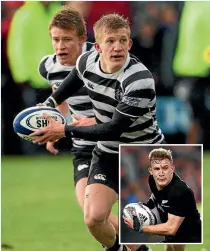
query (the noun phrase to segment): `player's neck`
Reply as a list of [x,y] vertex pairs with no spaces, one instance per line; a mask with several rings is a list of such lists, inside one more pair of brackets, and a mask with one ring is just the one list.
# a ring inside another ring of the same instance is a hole
[[102,73],[103,72],[105,74],[113,74],[119,71],[122,67],[114,68],[115,69],[108,67],[105,63],[104,64],[102,60],[99,60],[99,67]]

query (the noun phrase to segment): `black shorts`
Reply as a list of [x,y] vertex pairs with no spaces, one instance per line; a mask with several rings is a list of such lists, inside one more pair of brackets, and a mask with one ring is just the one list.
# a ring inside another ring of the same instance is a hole
[[96,146],[93,151],[93,156],[87,184],[89,185],[98,183],[103,184],[114,190],[117,194],[119,189],[118,183],[119,185],[119,155],[117,154],[107,153],[102,151]]
[[75,158],[73,159],[74,173],[74,184],[76,187],[77,182],[81,179],[86,177],[87,178],[89,174],[89,172],[92,156],[92,152],[94,148],[93,146],[86,146],[88,147],[81,148],[73,147],[71,152],[74,154]]

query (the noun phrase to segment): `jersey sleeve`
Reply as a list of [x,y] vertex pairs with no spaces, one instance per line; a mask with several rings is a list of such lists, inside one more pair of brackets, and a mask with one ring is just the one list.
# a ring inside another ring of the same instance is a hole
[[151,209],[154,209],[156,206],[156,199],[153,193],[152,193],[150,197],[147,201],[143,203],[145,205]]
[[82,79],[83,77],[83,73],[85,72],[87,65],[87,61],[90,54],[94,52],[93,51],[90,51],[86,52],[79,56],[76,62],[76,67],[78,74],[79,78]]
[[168,213],[178,216],[182,217],[186,217],[190,212],[192,208],[193,194],[191,191],[186,188],[182,187],[184,188],[174,188],[171,193],[169,197],[169,200],[168,205],[169,203]]
[[154,179],[152,175],[149,175],[148,179],[148,183],[151,191],[154,195],[157,190],[156,185]]
[[[126,74],[127,75],[125,79],[122,83],[123,95],[121,100],[116,109],[118,112],[128,116],[132,118],[137,118],[140,116],[142,116],[147,113],[151,111],[149,110],[155,109],[156,101],[156,95],[154,85],[154,80],[151,73],[145,68],[145,70],[141,71],[136,70],[135,72],[131,71]],[[139,67],[137,64],[135,67]]]
[[49,61],[49,56],[46,56],[42,58],[39,64],[38,69],[39,74],[46,80],[48,80],[48,72],[46,67],[46,63],[48,59]]

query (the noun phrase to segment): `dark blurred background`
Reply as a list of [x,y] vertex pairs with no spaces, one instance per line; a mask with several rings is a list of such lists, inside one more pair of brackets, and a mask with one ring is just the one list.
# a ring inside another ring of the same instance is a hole
[[[120,210],[122,214],[122,211],[126,204],[142,201],[140,202],[146,202],[149,198],[151,194],[148,184],[148,180],[149,174],[148,169],[149,165],[148,156],[150,152],[155,148],[159,148],[160,147],[148,146],[121,146],[120,164],[121,168],[121,194],[120,198],[121,206]],[[175,171],[187,184],[193,190],[199,210],[202,203],[202,150],[201,146],[192,146],[188,145],[176,146],[164,145],[163,148],[173,151],[172,152],[175,167]],[[142,234],[137,233],[131,230],[124,224],[123,220],[121,220],[121,241],[124,243],[128,243],[147,242],[157,242],[164,239],[160,237],[150,235]]]
[[92,25],[103,14],[116,12],[128,17],[131,23],[133,44],[131,53],[137,56],[149,69],[152,73],[156,82],[157,100],[157,116],[160,127],[165,135],[167,143],[203,143],[205,150],[210,149],[210,34],[210,2],[169,2],[165,1],[151,2],[114,1],[110,3],[105,1],[83,2],[78,1],[74,2],[46,2],[2,1],[1,6],[1,27],[2,34],[1,39],[2,47],[1,60],[2,64],[1,79],[1,110],[2,134],[1,149],[3,155],[28,154],[46,153],[44,147],[38,147],[20,139],[13,132],[12,123],[15,115],[23,109],[44,101],[51,92],[51,88],[38,74],[37,67],[41,58],[47,54],[53,53],[48,28],[49,21],[57,10],[63,5],[67,4],[79,10],[86,18],[89,41],[94,41]]

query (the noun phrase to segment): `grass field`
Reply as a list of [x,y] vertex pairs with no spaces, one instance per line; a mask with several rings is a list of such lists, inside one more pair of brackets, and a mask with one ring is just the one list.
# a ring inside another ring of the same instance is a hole
[[[71,157],[63,156],[37,156],[35,157],[3,157],[1,162],[2,188],[2,243],[7,244],[12,246],[14,251],[95,251],[102,250],[101,246],[91,237],[83,223],[83,216],[81,211],[76,202],[73,183]],[[186,251],[210,251],[210,231],[208,225],[210,221],[210,203],[207,202],[210,197],[210,153],[204,155],[204,245],[189,245]],[[152,245],[153,251],[163,251],[162,245]]]

